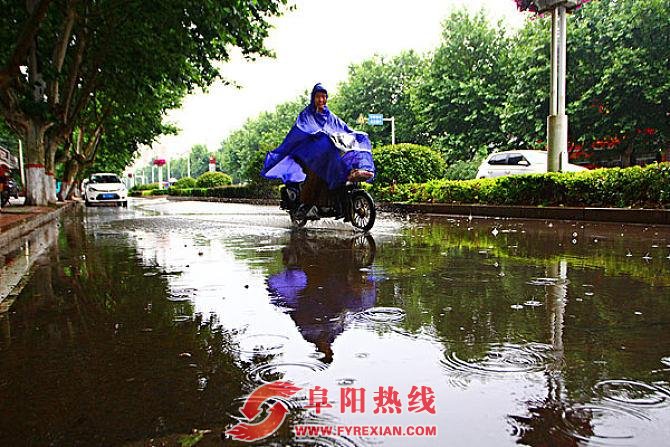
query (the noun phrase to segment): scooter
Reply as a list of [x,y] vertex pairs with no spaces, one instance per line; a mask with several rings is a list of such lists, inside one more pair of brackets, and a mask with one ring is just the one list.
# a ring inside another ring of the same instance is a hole
[[280,188],[281,200],[280,208],[287,211],[294,226],[298,228],[302,227],[310,220],[317,220],[324,218],[342,219],[351,223],[354,227],[367,232],[373,227],[376,217],[376,210],[374,200],[368,192],[361,188],[359,182],[348,182],[341,187],[331,191],[329,205],[318,207],[315,214],[306,213],[300,201],[300,191],[303,183],[288,183]]

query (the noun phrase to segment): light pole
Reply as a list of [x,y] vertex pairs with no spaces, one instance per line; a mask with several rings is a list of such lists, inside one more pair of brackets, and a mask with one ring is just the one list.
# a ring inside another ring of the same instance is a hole
[[566,69],[567,39],[567,12],[574,9],[584,2],[577,0],[534,0],[539,13],[551,12],[552,23],[551,52],[550,107],[547,125],[548,172],[555,172],[560,171],[562,166],[566,165],[568,161],[567,147],[568,143],[568,117],[566,113]]

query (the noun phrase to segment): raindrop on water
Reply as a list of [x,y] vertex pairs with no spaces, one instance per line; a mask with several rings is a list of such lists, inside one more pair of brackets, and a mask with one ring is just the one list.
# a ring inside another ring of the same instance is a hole
[[538,307],[544,305],[539,301],[533,300],[529,300],[524,303],[525,306],[532,307]]

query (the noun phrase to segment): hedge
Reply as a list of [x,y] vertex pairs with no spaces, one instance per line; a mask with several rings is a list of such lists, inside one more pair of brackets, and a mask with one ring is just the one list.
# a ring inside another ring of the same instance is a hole
[[146,191],[150,190],[159,189],[159,184],[155,182],[155,183],[142,184],[133,186],[129,191],[131,193],[138,191]]
[[373,149],[373,157],[375,161],[376,173],[374,184],[381,187],[395,183],[425,182],[434,179],[442,178],[445,172],[446,165],[440,153],[428,147],[406,143],[384,146]]
[[168,194],[167,190],[165,189],[160,189],[158,187],[150,189],[138,190],[137,190],[129,192],[130,197],[146,197],[156,195],[164,195]]
[[[407,183],[371,188],[376,201],[399,202],[428,202],[506,205],[620,207],[670,208],[670,163],[660,163],[644,167],[610,168],[572,173],[547,173],[461,181],[441,179],[422,183]],[[215,188],[189,188],[185,189],[169,188],[169,194],[179,196],[241,198],[278,198],[277,188],[259,189],[255,184],[241,186],[237,185]]]
[[254,199],[261,198],[278,198],[279,194],[276,188],[270,189],[259,189],[254,185],[231,185],[227,186],[210,188],[177,188],[173,187],[168,190],[169,194],[174,196],[197,197],[210,197],[229,198],[233,199],[242,198]]
[[232,184],[232,178],[227,174],[220,172],[205,172],[199,176],[196,180],[196,186],[199,188],[209,188],[220,187]]
[[171,186],[174,188],[181,189],[188,188],[192,188],[196,187],[197,183],[196,179],[195,179],[191,177],[183,177],[179,179]]
[[425,183],[416,183],[397,185],[379,188],[375,192],[376,199],[391,202],[420,202],[473,203],[503,205],[572,206],[615,207],[668,207],[670,203],[670,162],[641,167],[600,169],[573,173],[553,173],[510,176],[491,179],[482,179],[461,181],[443,180],[435,180]]

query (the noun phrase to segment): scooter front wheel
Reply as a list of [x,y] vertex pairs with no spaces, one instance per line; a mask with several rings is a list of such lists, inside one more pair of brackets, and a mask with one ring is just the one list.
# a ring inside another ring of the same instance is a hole
[[365,190],[356,190],[351,193],[350,200],[350,219],[353,226],[364,231],[369,231],[374,225],[376,217],[376,210],[374,202],[371,196]]

